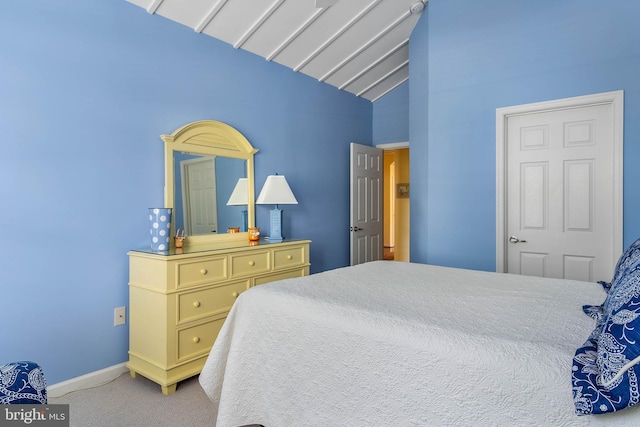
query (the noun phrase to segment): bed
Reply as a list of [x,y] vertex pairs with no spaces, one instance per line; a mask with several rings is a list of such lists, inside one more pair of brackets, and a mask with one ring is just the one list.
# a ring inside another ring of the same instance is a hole
[[600,415],[576,415],[572,390],[572,365],[577,349],[584,345],[597,323],[582,307],[601,307],[608,288],[595,283],[530,277],[399,262],[378,261],[263,285],[241,294],[231,310],[198,380],[214,405],[219,427],[258,423],[268,427],[303,426],[446,426],[469,425],[526,426],[640,425],[640,413],[636,407]]

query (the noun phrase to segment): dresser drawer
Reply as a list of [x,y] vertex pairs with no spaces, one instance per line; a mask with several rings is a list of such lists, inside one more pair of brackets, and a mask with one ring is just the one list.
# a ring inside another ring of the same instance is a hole
[[178,331],[178,362],[209,352],[224,322],[225,318],[224,316],[219,319],[196,326]]
[[305,263],[305,251],[304,247],[300,246],[292,246],[292,247],[281,249],[275,249],[273,253],[274,253],[274,269],[279,270],[301,265]]
[[227,273],[226,256],[221,256],[217,257],[210,257],[198,259],[188,262],[181,262],[176,264],[176,268],[177,278],[176,282],[178,288],[191,286],[211,282],[226,280],[228,275]]
[[249,287],[249,280],[242,281],[192,292],[181,293],[178,297],[178,306],[177,323],[181,323],[223,312],[228,312],[238,295]]
[[231,273],[231,277],[239,277],[253,275],[265,272],[270,270],[270,255],[268,251],[251,251],[253,252],[234,255],[230,255]]
[[277,280],[309,275],[309,240],[277,242],[263,240],[255,244],[244,240],[226,239],[203,246],[199,244],[185,245],[184,250],[169,254],[151,253],[147,250],[130,251],[129,286],[130,313],[128,317],[130,346],[127,366],[133,377],[140,374],[160,384],[164,395],[175,391],[176,383],[199,373],[238,295],[253,286]]
[[274,273],[261,276],[254,279],[254,285],[261,285],[270,282],[291,278],[307,276],[309,273],[309,267],[301,267],[303,268],[293,269],[295,270]]

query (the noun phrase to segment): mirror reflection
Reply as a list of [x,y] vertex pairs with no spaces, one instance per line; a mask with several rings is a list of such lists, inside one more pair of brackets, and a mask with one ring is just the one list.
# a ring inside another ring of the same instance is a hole
[[[173,133],[161,135],[165,148],[165,207],[174,209],[171,229],[174,236],[178,229],[184,229],[186,235],[185,250],[190,250],[201,245],[211,245],[247,242],[248,232],[239,229],[255,226],[254,156],[258,151],[238,130],[227,124],[211,120],[202,120],[189,123],[177,129]],[[234,189],[242,177],[244,185],[239,187],[246,190],[245,197],[237,197]],[[248,203],[240,204],[239,201],[246,199]],[[233,203],[228,202],[233,192]]]
[[246,203],[242,205],[228,205],[229,198],[240,178],[247,178],[247,163],[244,159],[232,158],[220,156],[210,156],[174,151],[173,161],[174,173],[174,221],[175,227],[184,229],[188,236],[226,233],[230,229],[237,229],[242,232],[246,231],[246,222],[247,208]]

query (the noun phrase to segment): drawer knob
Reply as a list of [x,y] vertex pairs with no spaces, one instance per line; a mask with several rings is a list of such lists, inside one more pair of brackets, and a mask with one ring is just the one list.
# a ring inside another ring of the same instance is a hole
[[196,300],[193,304],[193,306],[197,308],[201,306],[201,302],[197,301]]
[[208,272],[208,270],[204,268],[200,270],[200,271],[202,275],[206,275]]
[[287,255],[287,260],[292,260],[293,256],[292,258],[292,255]]
[[198,343],[200,342],[200,338],[198,337],[194,337],[193,340],[194,343]]
[[255,264],[255,262],[254,261],[250,261],[249,264],[250,266],[254,266]]
[[239,296],[239,293],[237,292],[233,292],[232,295],[235,299],[236,298]]

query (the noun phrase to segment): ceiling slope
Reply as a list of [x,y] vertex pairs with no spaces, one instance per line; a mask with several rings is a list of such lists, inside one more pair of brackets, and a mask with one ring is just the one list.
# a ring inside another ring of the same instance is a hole
[[427,0],[187,0],[126,0],[153,14],[157,14],[227,43],[236,48],[245,50],[363,98],[374,101],[409,79],[409,37]]

